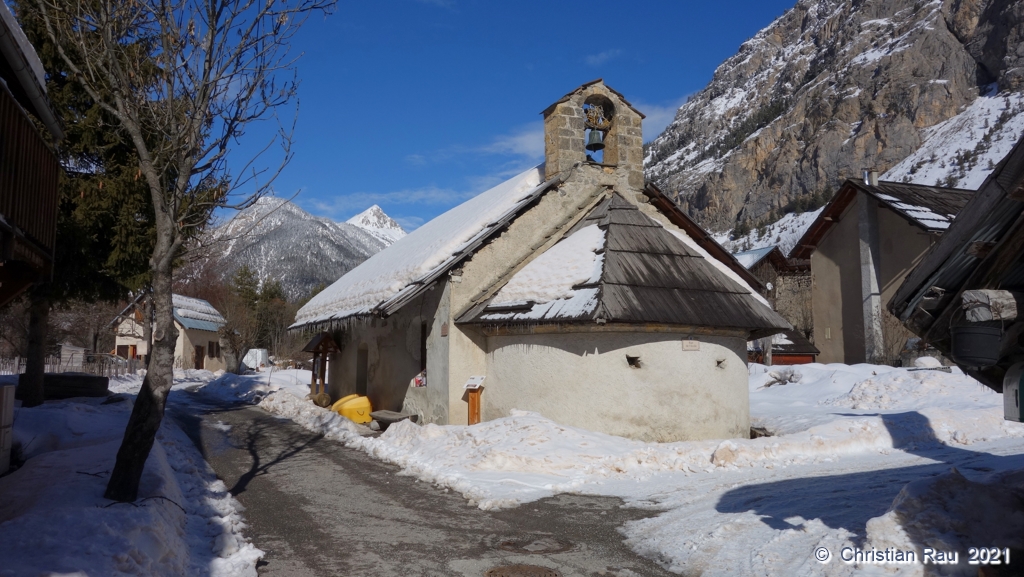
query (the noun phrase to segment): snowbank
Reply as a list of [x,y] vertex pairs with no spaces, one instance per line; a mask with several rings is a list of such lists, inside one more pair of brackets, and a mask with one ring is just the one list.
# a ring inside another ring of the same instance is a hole
[[[102,497],[131,409],[130,399],[105,405],[104,399],[81,399],[50,402],[32,409],[17,409],[13,441],[21,446],[25,463],[21,468],[0,479],[0,559],[0,576],[56,574],[95,575],[167,575],[256,576],[255,565],[262,553],[243,537],[242,506],[229,494],[182,431],[165,419],[143,473],[139,500],[132,504],[114,503]],[[113,388],[138,390],[141,377],[114,379]]]
[[[533,412],[513,411],[509,416],[472,426],[419,425],[403,420],[378,437],[367,437],[363,428],[301,398],[308,392],[308,372],[291,371],[245,377],[225,376],[208,384],[210,392],[249,399],[270,412],[292,419],[308,429],[402,467],[403,473],[458,492],[483,509],[511,507],[562,492],[622,497],[630,506],[657,509],[657,516],[627,524],[622,530],[631,548],[680,573],[709,575],[930,575],[922,565],[902,566],[843,562],[837,557],[844,548],[897,547],[920,554],[925,546],[961,548],[961,563],[941,574],[978,574],[963,558],[966,546],[1021,547],[1024,511],[1024,424],[1002,421],[1001,397],[958,371],[906,369],[869,365],[751,366],[749,381],[752,422],[773,434],[766,438],[650,444],[561,425]],[[822,546],[830,552],[830,563],[819,563],[810,554]],[[985,527],[993,518],[1006,519],[1005,526]]]

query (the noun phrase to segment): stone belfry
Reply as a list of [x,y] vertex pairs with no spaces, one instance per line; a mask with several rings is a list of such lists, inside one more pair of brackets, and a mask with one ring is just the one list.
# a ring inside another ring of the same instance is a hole
[[[644,188],[642,126],[643,114],[637,110],[619,93],[598,79],[583,85],[566,95],[543,111],[545,139],[545,177],[550,178],[560,173],[566,178],[573,167],[582,164],[598,164],[604,167],[604,172],[617,175],[621,187],[638,191]],[[587,141],[591,131],[598,131],[604,146],[600,160],[588,160]]]

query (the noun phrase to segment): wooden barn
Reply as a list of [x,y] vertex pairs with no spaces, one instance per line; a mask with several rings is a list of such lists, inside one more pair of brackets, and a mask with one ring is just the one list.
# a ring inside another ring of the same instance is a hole
[[[10,302],[36,281],[48,279],[52,271],[56,234],[58,199],[58,184],[61,168],[49,141],[62,138],[62,130],[56,113],[47,97],[44,72],[40,60],[7,6],[0,1],[0,306]],[[37,131],[34,121],[41,123],[48,130],[45,135]]]
[[[1024,313],[1024,263],[1020,257],[1024,252],[1024,138],[1022,138],[973,195],[941,237],[922,257],[888,301],[888,309],[911,331],[962,367],[966,373],[998,392],[1003,391],[1004,379],[1013,365],[1024,361]],[[970,298],[972,292],[976,295],[1005,296],[1002,309],[993,306],[997,298],[987,304]],[[1006,401],[1008,406],[1021,403],[1011,395]],[[958,347],[958,334],[962,340]]]

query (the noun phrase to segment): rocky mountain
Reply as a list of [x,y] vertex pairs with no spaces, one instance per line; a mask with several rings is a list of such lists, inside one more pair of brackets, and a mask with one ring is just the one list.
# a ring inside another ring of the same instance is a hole
[[803,0],[741,46],[738,53],[719,66],[709,85],[684,104],[666,130],[646,147],[646,175],[708,228],[718,231],[761,227],[794,207],[813,208],[833,193],[844,178],[858,177],[864,167],[877,169],[890,179],[974,187],[1022,132],[1020,112],[1024,111],[1024,0]]
[[[323,284],[331,284],[344,274],[391,243],[356,225],[314,216],[289,201],[266,196],[213,232],[219,268],[227,276],[245,264],[256,272],[259,278],[279,281],[290,300],[306,297],[314,287]],[[390,220],[384,213],[380,212],[384,219]]]
[[406,235],[404,229],[394,220],[387,215],[378,205],[375,204],[369,208],[345,222],[359,227],[377,237],[388,245],[392,244],[399,239]]

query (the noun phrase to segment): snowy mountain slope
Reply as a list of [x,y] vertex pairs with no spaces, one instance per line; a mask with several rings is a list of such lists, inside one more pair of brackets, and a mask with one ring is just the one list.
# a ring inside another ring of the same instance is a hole
[[290,299],[304,298],[315,286],[331,284],[351,269],[386,247],[389,243],[361,227],[348,223],[339,223],[310,214],[291,202],[277,198],[269,197],[261,199],[251,207],[241,212],[225,225],[215,230],[213,236],[217,240],[219,267],[225,275],[230,275],[244,264],[256,272],[259,278],[279,281]]
[[[814,195],[827,198],[846,177],[857,177],[864,166],[886,172],[919,149],[937,130],[928,130],[962,113],[994,84],[1000,97],[1014,102],[1024,87],[1024,51],[1017,52],[1024,34],[1024,3],[1020,0],[800,0],[794,7],[741,46],[739,53],[722,63],[707,87],[682,106],[666,131],[646,147],[646,175],[668,194],[678,194],[681,205],[711,230],[727,230],[742,222],[754,227],[772,212]],[[936,156],[952,158],[957,151],[940,148]]]
[[745,251],[777,244],[783,254],[788,255],[807,229],[820,213],[822,208],[813,211],[787,214],[775,222],[759,229],[752,230],[747,234],[733,239],[731,232],[716,233],[712,235],[722,246],[731,252]]
[[406,233],[399,224],[388,216],[379,206],[375,204],[363,212],[351,218],[346,222],[361,228],[383,241],[387,247],[406,235]]
[[978,98],[961,113],[946,121],[924,130],[925,141],[917,150],[883,175],[881,179],[929,185],[942,185],[975,190],[979,188],[996,164],[1007,155],[1024,133],[1024,92],[996,94],[994,85],[990,92]]

